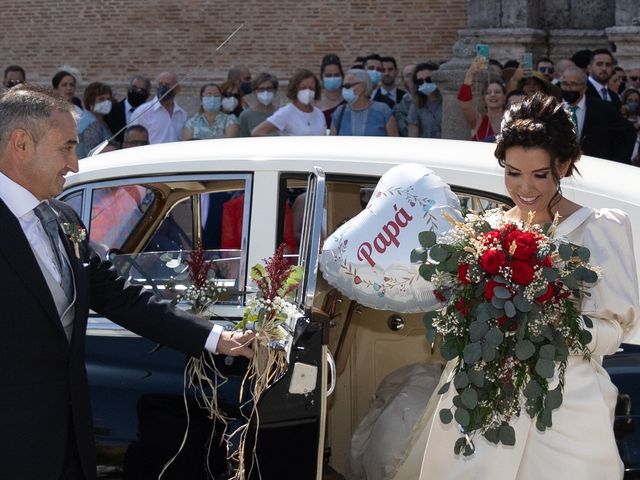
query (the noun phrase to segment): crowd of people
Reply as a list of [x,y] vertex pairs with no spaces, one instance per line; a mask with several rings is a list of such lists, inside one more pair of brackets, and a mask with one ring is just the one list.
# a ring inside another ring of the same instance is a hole
[[[247,67],[232,67],[223,83],[205,83],[200,89],[198,110],[192,117],[175,101],[181,87],[174,72],[163,72],[155,78],[155,95],[151,99],[152,81],[140,74],[131,78],[125,99],[115,101],[111,87],[103,82],[92,82],[86,86],[82,100],[76,97],[76,77],[68,71],[59,71],[52,77],[52,87],[61,96],[73,104],[78,118],[78,155],[80,159],[106,140],[110,140],[105,150],[141,145],[186,140],[274,135],[314,135],[401,136],[431,138],[442,138],[443,97],[431,75],[440,68],[436,62],[408,63],[400,71],[394,57],[374,54],[358,58],[346,68],[336,54],[326,54],[320,63],[319,76],[310,70],[300,69],[289,79],[286,91],[280,93],[278,77],[267,71],[253,77]],[[562,100],[571,112],[583,153],[619,162],[638,164],[640,85],[640,68],[629,69],[628,75],[608,49],[580,50],[571,57],[555,62],[548,58],[541,58],[529,69],[514,59],[504,63],[480,56],[473,59],[459,91],[458,102],[473,141],[495,142],[505,108],[539,91]],[[10,88],[26,80],[25,69],[12,64],[4,71],[4,87]]]

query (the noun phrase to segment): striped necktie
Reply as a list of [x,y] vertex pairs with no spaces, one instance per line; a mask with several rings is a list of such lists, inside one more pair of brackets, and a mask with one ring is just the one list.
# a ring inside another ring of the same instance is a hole
[[40,221],[49,240],[55,258],[55,262],[61,277],[61,285],[69,301],[73,300],[73,284],[71,271],[60,250],[60,242],[59,227],[55,213],[47,203],[43,202],[34,208],[34,212]]

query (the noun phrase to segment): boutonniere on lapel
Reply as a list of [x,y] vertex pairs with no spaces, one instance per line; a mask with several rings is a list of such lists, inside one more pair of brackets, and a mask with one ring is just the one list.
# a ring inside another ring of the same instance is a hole
[[80,252],[79,247],[80,243],[86,239],[86,230],[79,225],[74,223],[62,223],[62,227],[63,231],[68,238],[73,244],[76,258],[80,259]]

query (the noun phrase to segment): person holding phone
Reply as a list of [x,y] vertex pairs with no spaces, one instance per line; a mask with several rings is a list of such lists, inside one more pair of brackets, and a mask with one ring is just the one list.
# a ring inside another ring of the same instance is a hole
[[[471,131],[471,140],[495,142],[495,132],[498,132],[504,111],[505,95],[506,91],[501,79],[490,75],[487,69],[487,60],[482,56],[477,56],[473,60],[466,74],[457,98],[465,119]],[[482,90],[482,105],[475,106],[473,100],[473,85],[479,73],[484,73],[485,81]]]

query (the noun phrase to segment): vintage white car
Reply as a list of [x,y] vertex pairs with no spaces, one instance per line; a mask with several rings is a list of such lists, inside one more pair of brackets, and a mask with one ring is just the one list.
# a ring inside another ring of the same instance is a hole
[[[439,353],[428,347],[421,315],[371,309],[354,302],[326,283],[317,267],[322,238],[363,209],[366,196],[385,172],[399,163],[424,164],[447,182],[459,197],[463,209],[478,210],[510,203],[503,184],[503,170],[493,155],[493,145],[474,142],[394,138],[280,137],[255,139],[223,139],[148,146],[112,152],[80,160],[80,172],[69,176],[60,198],[75,208],[89,229],[91,243],[129,279],[170,298],[166,283],[175,272],[168,268],[166,258],[177,258],[200,241],[215,263],[215,271],[228,293],[214,308],[212,320],[230,326],[241,317],[251,286],[247,268],[271,255],[279,244],[285,241],[289,255],[305,267],[304,283],[297,296],[304,315],[297,328],[290,366],[303,363],[314,376],[305,393],[293,388],[298,381],[291,369],[261,400],[256,458],[251,478],[278,479],[364,478],[362,465],[347,464],[350,455],[369,461],[369,479],[416,479],[422,462],[424,420],[418,410],[404,437],[372,433],[370,444],[352,436],[360,423],[382,399],[375,400],[378,387],[387,375],[412,364],[440,365]],[[178,451],[187,425],[183,389],[184,355],[153,344],[96,315],[90,318],[87,342],[87,362],[92,392],[100,478],[156,478],[167,460]],[[640,251],[640,169],[586,156],[577,164],[582,175],[562,182],[563,195],[578,203],[595,207],[616,207],[628,212],[634,225],[636,252]],[[186,391],[190,423],[188,441],[163,478],[205,478],[206,464],[219,479],[227,470],[224,449],[216,445],[209,454],[205,446],[214,426]],[[622,392],[619,433],[621,454],[630,472],[640,464],[638,458],[633,399],[640,399],[632,374],[622,361],[609,370]],[[238,413],[237,388],[247,362],[229,357],[219,359],[219,369],[232,380],[219,395],[229,414]]]

